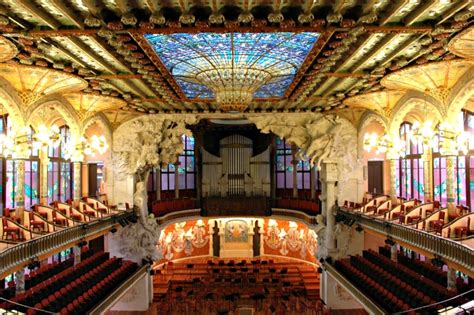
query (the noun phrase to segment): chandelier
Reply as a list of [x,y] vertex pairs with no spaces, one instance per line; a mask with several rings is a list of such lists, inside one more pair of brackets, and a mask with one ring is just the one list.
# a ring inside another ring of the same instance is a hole
[[195,77],[213,91],[220,109],[226,112],[239,112],[243,111],[248,107],[252,100],[255,92],[272,78],[271,74],[264,69],[252,68],[252,65],[242,62],[234,65],[228,64],[224,59],[221,64],[218,63],[218,68],[211,68],[201,72]]
[[380,137],[375,133],[365,133],[363,141],[363,149],[369,153],[374,148],[376,154],[384,153],[388,152],[395,158],[405,157],[406,153],[406,142],[398,137],[395,137],[393,140],[387,133]]
[[65,159],[70,159],[76,161],[83,161],[83,155],[93,156],[96,154],[103,154],[107,151],[108,147],[107,140],[106,142],[105,136],[101,135],[101,136],[94,135],[89,138],[91,139],[85,137],[81,137],[78,144],[74,145],[69,145],[65,147]]
[[61,142],[61,135],[58,127],[54,126],[49,129],[45,125],[40,125],[37,132],[32,135],[29,128],[22,130],[20,134],[17,135],[14,130],[9,130],[8,133],[6,131],[0,134],[0,153],[4,158],[9,157],[16,158],[20,152],[25,153],[25,151],[30,152],[32,148],[34,149],[38,149],[50,147],[57,148]]

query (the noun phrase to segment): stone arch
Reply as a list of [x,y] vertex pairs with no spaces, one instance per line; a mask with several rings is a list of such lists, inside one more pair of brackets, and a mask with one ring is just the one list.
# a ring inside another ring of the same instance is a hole
[[59,114],[56,116],[54,116],[46,122],[50,124],[57,118],[62,118],[66,122],[70,129],[73,143],[79,139],[81,135],[81,125],[80,120],[73,106],[62,96],[58,94],[54,94],[49,96],[44,97],[39,100],[31,105],[29,109],[29,113],[28,117],[26,121],[28,125],[34,125],[33,120],[35,114],[46,107],[50,106]]
[[[113,135],[112,132],[112,128],[108,120],[104,114],[102,113],[97,113],[93,116],[89,117],[82,122],[81,134],[83,135],[87,132],[86,131],[92,124],[97,123],[103,129],[106,140],[110,147],[112,146]],[[111,151],[112,150],[109,150],[109,156]]]
[[0,78],[0,104],[5,108],[12,120],[12,125],[15,130],[19,131],[26,125],[25,118],[25,114],[22,108],[22,104],[17,92],[14,88],[8,81],[1,77]]
[[449,121],[455,121],[459,112],[463,109],[465,105],[470,98],[474,97],[474,76],[472,75],[473,67],[470,68],[472,69],[468,71],[461,77],[453,88],[449,96],[447,104],[448,104],[447,115]]
[[393,136],[398,136],[400,126],[407,114],[411,112],[417,111],[417,106],[428,109],[427,115],[434,120],[435,125],[438,122],[443,120],[442,117],[446,114],[441,102],[430,96],[426,94],[419,92],[415,91],[411,91],[408,93],[399,100],[393,109],[392,113],[391,118],[388,125],[388,133]]
[[370,123],[375,122],[379,123],[387,134],[388,130],[388,124],[386,119],[380,115],[375,112],[368,110],[362,115],[357,129],[358,137],[358,156],[360,157],[362,156],[362,152],[364,137],[364,130]]

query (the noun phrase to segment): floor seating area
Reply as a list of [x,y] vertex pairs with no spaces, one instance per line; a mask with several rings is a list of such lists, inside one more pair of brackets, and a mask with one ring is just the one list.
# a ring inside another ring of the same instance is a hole
[[179,199],[163,200],[155,201],[152,206],[152,212],[156,217],[160,217],[172,212],[180,210],[195,209],[196,207],[196,199],[185,198],[183,199]]
[[317,201],[313,200],[299,199],[293,198],[281,198],[276,200],[276,208],[288,209],[299,210],[304,212],[310,215],[316,215],[320,213],[320,209],[319,204]]
[[[424,276],[411,268],[393,261],[386,256],[369,249],[363,252],[363,256],[352,256],[349,258],[336,261],[335,267],[343,274],[357,287],[366,294],[373,300],[389,312],[394,312],[407,311],[414,308],[430,305],[447,299],[456,295],[454,292],[450,292],[446,289],[446,285],[442,285],[436,281]],[[459,305],[467,302],[467,298],[459,298],[449,302],[445,305],[439,304],[434,308],[425,308],[416,313],[430,314],[441,308],[454,305]]]
[[[82,256],[83,260],[78,264],[73,267],[69,259],[58,267],[50,267],[40,273],[42,276],[49,275],[42,282],[30,282],[24,293],[17,294],[10,298],[11,301],[34,308],[62,314],[85,314],[105,296],[111,292],[125,279],[135,272],[138,268],[136,264],[116,257],[110,258],[108,253],[101,252],[93,253],[86,252]],[[15,310],[29,314],[42,314],[33,309],[20,306],[6,302],[2,302],[0,307],[9,310]],[[38,278],[38,272],[41,268],[36,273]]]
[[319,301],[319,275],[316,271],[314,266],[290,261],[275,261],[271,259],[265,259],[248,261],[218,260],[188,260],[182,263],[165,263],[160,268],[155,269],[154,284],[154,298],[160,313],[173,314],[191,314],[199,310],[200,314],[214,314],[225,311],[229,312],[235,309],[240,305],[253,305],[257,311],[264,309],[272,309],[277,314],[321,314],[322,306]]

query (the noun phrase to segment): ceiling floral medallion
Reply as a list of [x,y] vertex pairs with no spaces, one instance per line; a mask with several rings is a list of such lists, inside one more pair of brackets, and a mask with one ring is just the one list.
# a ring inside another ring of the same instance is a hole
[[113,97],[98,95],[94,94],[78,93],[69,93],[63,95],[74,108],[79,116],[80,120],[83,120],[94,115],[95,113],[99,112],[120,109],[128,104],[123,100]]
[[470,27],[456,35],[449,43],[448,46],[449,50],[456,55],[465,58],[474,58],[474,27]]
[[56,93],[63,93],[80,91],[88,86],[87,82],[79,77],[71,74],[46,68],[13,64],[0,64],[0,76],[7,79],[10,84],[14,87],[24,105],[29,105],[35,102],[40,98],[44,96]]
[[311,50],[319,37],[319,33],[309,32],[294,33],[290,32],[278,32],[276,33],[208,33],[188,34],[184,33],[164,34],[147,34],[145,37],[188,99],[195,100],[215,99],[221,111],[242,111],[246,109],[254,98],[282,98],[308,54]]
[[18,54],[18,50],[16,46],[9,40],[6,38],[2,36],[0,36],[0,62],[3,62],[9,60],[13,58]]

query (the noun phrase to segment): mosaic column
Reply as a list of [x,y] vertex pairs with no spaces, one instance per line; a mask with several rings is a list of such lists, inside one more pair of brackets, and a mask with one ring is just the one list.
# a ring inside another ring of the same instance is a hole
[[432,157],[432,151],[429,147],[423,155],[423,165],[424,187],[424,201],[427,202],[432,202],[433,200],[432,174],[433,171],[432,166],[433,168]]
[[447,181],[446,183],[447,197],[448,221],[449,219],[449,215],[452,215],[456,213],[456,187],[455,182],[456,178],[455,174],[456,156],[446,156],[446,165]]
[[73,162],[73,201],[74,205],[78,204],[81,198],[82,183],[81,182],[81,169],[82,163],[80,162]]
[[15,273],[16,292],[17,295],[24,292],[25,290],[25,274],[24,269],[21,269]]
[[15,179],[16,183],[14,199],[15,201],[16,215],[19,219],[22,224],[24,220],[25,191],[25,160],[15,160]]
[[452,268],[449,268],[447,274],[447,289],[450,291],[457,291],[456,282],[456,270]]
[[397,162],[398,164],[400,160],[392,159],[390,161],[390,194],[392,202],[392,206],[393,205],[397,204],[398,201],[397,196],[398,195],[397,188],[397,180],[398,176],[397,171]]
[[43,205],[47,205],[48,203],[48,170],[49,160],[47,148],[43,148],[40,152],[40,204]]
[[397,244],[393,244],[391,247],[391,260],[395,262],[397,262],[398,258],[398,249]]
[[76,265],[80,263],[81,261],[81,247],[77,246],[79,245],[74,245],[73,249],[74,259],[74,265]]

